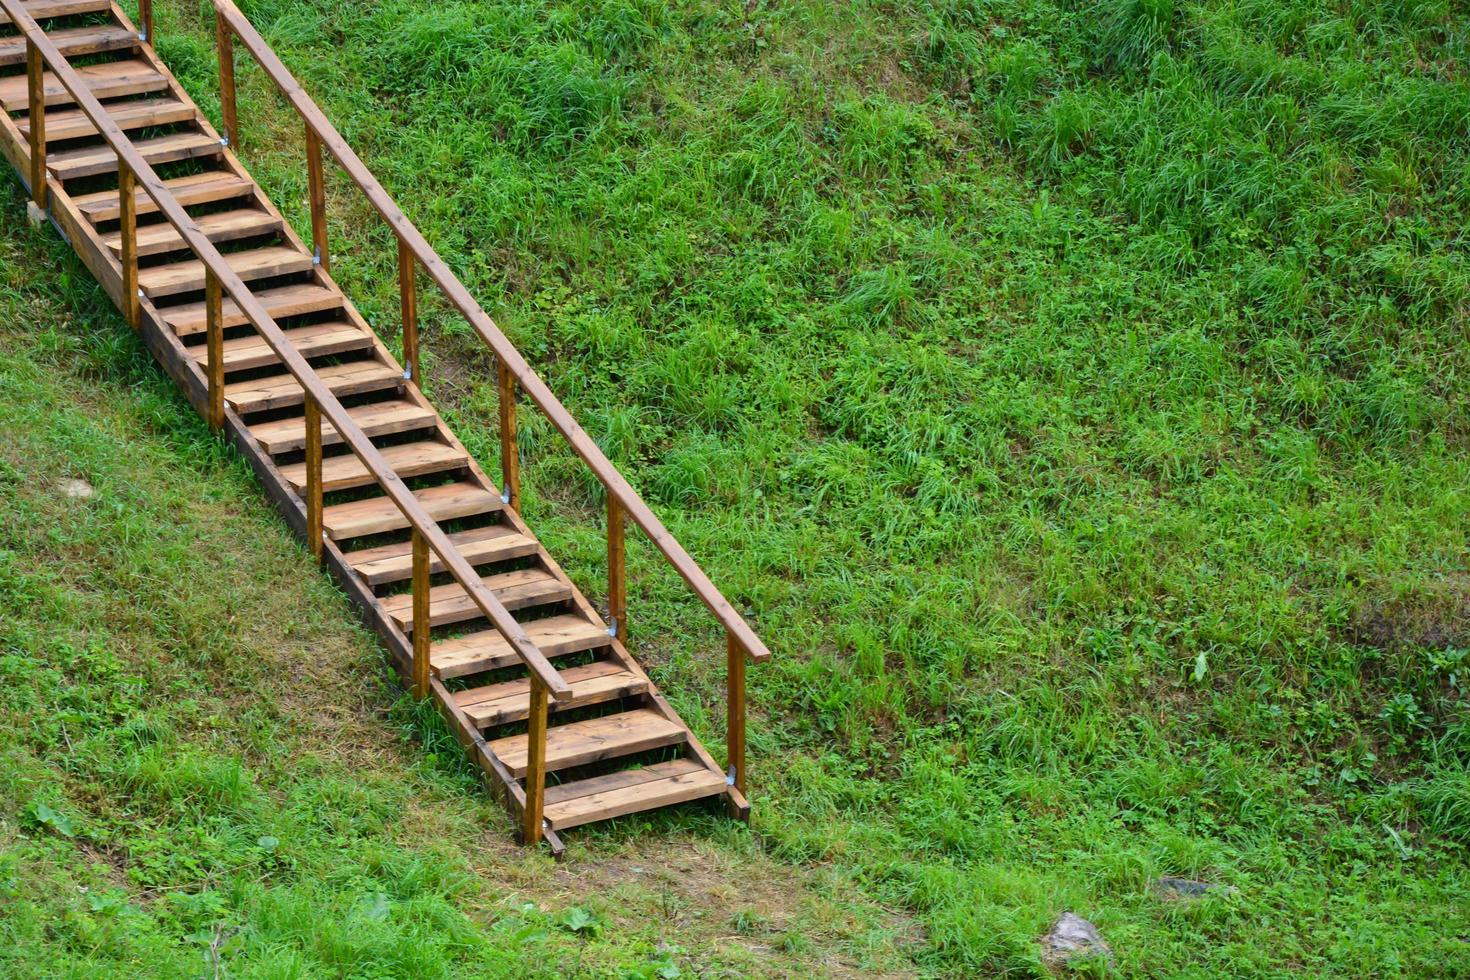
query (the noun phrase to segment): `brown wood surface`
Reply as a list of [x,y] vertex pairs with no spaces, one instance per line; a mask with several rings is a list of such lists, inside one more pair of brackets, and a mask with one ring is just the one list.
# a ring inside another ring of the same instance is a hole
[[[135,59],[112,62],[72,69],[81,79],[94,98],[101,99],[163,91],[168,88],[167,79],[144,61]],[[20,111],[28,107],[28,82],[25,76],[0,77],[0,107],[9,112]],[[75,99],[53,72],[48,70],[41,77],[41,88],[46,106],[72,104]]]
[[[401,478],[458,470],[466,465],[468,458],[460,449],[441,442],[427,440],[382,448],[383,457]],[[324,488],[329,492],[369,485],[374,481],[360,461],[349,452],[331,457],[325,461],[323,472]],[[281,466],[282,476],[294,487],[300,488],[305,475],[300,463]],[[323,368],[320,373],[330,381],[332,368]],[[395,383],[402,380],[395,370],[391,377]],[[367,362],[380,371],[385,368],[375,362]],[[337,367],[355,367],[359,361]]]
[[[134,142],[134,145],[151,165],[219,155],[223,149],[216,140],[206,134],[184,132]],[[99,146],[52,153],[47,166],[58,179],[67,180],[113,173],[117,170],[118,162],[115,150],[105,144]]]
[[746,708],[745,654],[734,635],[727,635],[727,753],[730,777],[736,790],[743,794],[745,790]]
[[[279,231],[282,226],[281,220],[268,212],[252,208],[241,208],[201,215],[195,219],[197,228],[211,241],[217,243],[270,235]],[[150,256],[187,250],[187,246],[177,230],[165,222],[146,225],[139,229],[137,241],[138,256]],[[104,243],[116,253],[120,253],[120,232],[102,236]]]
[[233,52],[233,38],[225,19],[216,9],[216,43],[218,58],[218,72],[222,121],[221,134],[229,146],[238,146],[239,140],[234,57]]
[[497,362],[497,379],[500,447],[502,478],[502,498],[511,509],[519,512],[521,487],[515,378],[502,362]]
[[[140,41],[134,33],[118,25],[107,24],[48,31],[48,36],[68,58],[111,51],[134,49]],[[21,35],[0,38],[0,67],[16,66],[26,63],[25,40]],[[0,14],[0,24],[5,21]]]
[[[647,709],[637,709],[555,727],[546,733],[546,765],[549,772],[681,743],[687,734],[684,728]],[[491,741],[489,747],[515,777],[525,776],[528,764],[527,735],[521,734]]]
[[[263,290],[253,294],[255,299],[268,310],[273,318],[282,318],[320,312],[335,311],[343,306],[343,297],[335,288],[314,283],[299,283]],[[183,337],[203,331],[205,324],[203,302],[191,302],[168,307],[162,311],[165,320],[179,336]],[[245,325],[250,321],[232,299],[226,299],[223,308],[224,325],[228,328]],[[279,363],[278,357],[267,363]],[[270,347],[269,341],[260,341]]]
[[313,554],[320,560],[324,545],[323,461],[322,456],[322,423],[320,410],[314,400],[307,399],[304,408],[304,421],[306,437],[305,458],[302,464],[304,472],[304,493],[306,512],[306,537]]
[[546,687],[533,675],[530,679],[530,701],[528,717],[528,731],[524,738],[527,744],[525,771],[525,802],[523,807],[522,842],[530,846],[541,840],[542,832],[545,780],[549,750],[547,725],[548,701]]
[[[289,373],[228,384],[226,388],[226,398],[240,414],[297,406],[303,403],[304,389]],[[338,398],[396,388],[402,383],[401,374],[393,367],[374,360],[364,360],[319,367],[318,374]]]
[[[235,252],[222,257],[222,264],[227,265],[238,279],[245,281],[309,272],[313,266],[312,257],[290,246],[270,246],[249,251]],[[160,298],[197,291],[203,288],[208,267],[198,259],[189,259],[149,268],[140,273],[140,282],[145,294],[152,298]]]
[[430,582],[430,553],[427,543],[422,534],[414,529],[412,536],[413,569],[412,588],[412,617],[414,625],[413,646],[413,689],[415,697],[422,699],[428,695],[430,671]]
[[[449,534],[450,541],[468,562],[478,565],[517,558],[536,553],[539,547],[534,538],[518,533],[515,529],[500,524]],[[373,586],[387,584],[408,578],[409,572],[408,548],[402,543],[393,543],[348,553],[347,559],[364,581]],[[431,563],[431,574],[440,574],[445,569],[437,556]],[[385,458],[392,459],[385,449]]]
[[403,359],[409,377],[421,387],[417,300],[416,269],[412,252],[400,241],[398,251],[398,278],[400,298],[401,331]]
[[135,181],[132,171],[125,165],[119,165],[119,195],[122,202],[119,230],[117,234],[119,259],[121,267],[123,308],[126,320],[133,329],[138,330],[141,324],[141,308],[138,283],[139,269],[138,263],[139,249],[135,205]]
[[[432,427],[437,420],[435,414],[408,400],[394,400],[356,406],[346,412],[347,418],[366,436],[373,437]],[[275,455],[304,448],[304,424],[300,416],[261,423],[251,426],[251,432],[268,453]],[[324,445],[335,445],[343,441],[334,423],[325,431],[323,437]],[[330,396],[330,390],[322,383],[321,390]]]
[[[558,704],[558,711],[609,701],[642,693],[649,686],[646,679],[615,662],[597,661],[592,663],[560,670],[561,676],[573,689],[573,699]],[[527,717],[529,698],[529,678],[518,679],[457,692],[454,696],[456,702],[469,718],[482,729],[523,720]]]
[[[720,775],[694,763],[694,768],[650,779],[628,780],[629,785],[613,786],[545,806],[544,817],[554,829],[564,830],[587,823],[718,795],[726,790],[725,779]],[[660,774],[666,771],[659,768],[670,764],[660,764],[628,772],[649,775]],[[571,783],[570,788],[580,787],[583,783]],[[691,760],[678,760],[685,764]]]
[[619,638],[623,643],[627,644],[627,600],[625,522],[622,505],[610,495],[607,499],[607,534],[608,614],[613,635]]
[[[528,568],[484,576],[482,583],[493,591],[507,609],[514,610],[530,606],[565,601],[570,598],[571,589],[559,579],[541,568]],[[449,583],[432,588],[430,595],[430,625],[435,627],[453,624],[479,618],[480,612],[459,583]],[[383,610],[406,632],[417,631],[419,624],[410,607],[408,593],[382,599]]]
[[[37,208],[44,211],[48,207],[47,188],[47,169],[46,110],[43,96],[44,62],[40,51],[35,45],[27,40],[27,72],[22,81],[26,87],[28,106],[31,198]],[[8,79],[0,82],[1,87],[14,80]],[[5,108],[12,110],[17,107],[7,105]]]
[[[511,666],[517,662],[516,654],[497,630],[483,630],[471,634],[435,642],[432,653],[435,671],[441,678],[448,679]],[[570,613],[531,621],[524,624],[524,628],[545,655],[552,658],[608,646],[610,639],[604,629],[578,615]]]
[[[124,131],[191,121],[196,117],[197,109],[191,104],[169,97],[164,97],[123,103],[109,107],[111,117]],[[46,136],[48,143],[96,136],[96,129],[83,111],[72,109],[51,111],[47,115]],[[24,118],[18,121],[22,132],[29,133],[29,121]]]
[[[255,185],[249,180],[230,173],[208,172],[171,179],[162,184],[182,207],[239,198],[251,193]],[[116,188],[75,196],[72,203],[80,213],[94,223],[118,219],[120,212],[119,194]],[[136,214],[141,215],[155,214],[160,208],[146,190],[138,188],[135,193]]]
[[[368,349],[374,345],[371,335],[352,324],[335,322],[298,327],[284,332],[297,351],[308,358]],[[277,356],[264,339],[253,335],[229,338],[224,342],[224,363],[227,372],[258,368],[278,363]],[[203,360],[204,348],[193,348],[195,358]],[[227,312],[223,319],[228,326],[229,320]]]
[[308,174],[308,195],[313,241],[317,262],[324,271],[330,272],[330,261],[327,224],[325,183],[320,142],[309,126],[305,130],[305,146]]
[[[23,6],[26,12],[36,20],[108,11],[111,6],[111,0],[26,0]],[[11,24],[11,18],[4,11],[0,9],[0,25]]]
[[219,279],[211,269],[206,272],[205,279],[207,321],[206,340],[207,347],[208,419],[210,426],[218,431],[224,424],[224,379],[223,332],[221,312],[221,289]]
[[[324,519],[329,535],[336,541],[410,527],[410,522],[391,498],[384,496],[334,505],[326,509]],[[431,521],[436,522],[489,513],[499,509],[501,504],[498,498],[472,483],[463,482],[413,491],[412,495]]]

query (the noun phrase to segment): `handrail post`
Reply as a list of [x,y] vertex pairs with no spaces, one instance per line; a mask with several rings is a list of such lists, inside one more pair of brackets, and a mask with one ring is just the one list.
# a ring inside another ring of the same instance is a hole
[[733,634],[727,634],[727,756],[728,762],[727,781],[740,793],[744,794],[746,767],[746,709],[745,652]]
[[320,560],[324,551],[323,534],[322,421],[320,407],[313,395],[305,394],[305,461],[306,533],[313,555]]
[[431,629],[430,616],[430,551],[424,535],[415,527],[412,538],[413,567],[412,572],[412,601],[413,619],[412,642],[412,687],[415,698],[422,699],[428,696],[429,690]]
[[135,331],[141,327],[141,308],[138,284],[138,268],[136,208],[136,180],[132,170],[119,156],[118,163],[118,191],[119,195],[123,308],[127,322]]
[[154,17],[152,0],[139,0],[139,9],[141,25],[140,39],[151,45],[154,43]]
[[224,425],[224,393],[222,292],[219,280],[213,269],[206,265],[206,287],[205,292],[207,347],[207,420],[212,429],[219,431]]
[[402,328],[401,334],[406,377],[422,387],[419,346],[415,256],[401,236],[398,240],[398,271]]
[[330,275],[330,259],[328,247],[325,188],[321,144],[315,131],[308,122],[305,127],[306,133],[306,149],[312,233],[316,263]]
[[44,85],[44,62],[40,51],[32,40],[27,37],[26,45],[29,122],[30,174],[32,201],[38,211],[45,212],[48,205],[46,158],[46,131]]
[[223,139],[226,146],[237,146],[239,141],[237,117],[236,92],[232,33],[221,11],[216,7],[216,38],[219,72],[219,83]]
[[610,623],[610,634],[627,645],[627,597],[625,531],[625,516],[623,508],[618,499],[609,491],[607,497],[608,578],[608,608]]
[[536,674],[529,674],[530,697],[527,738],[527,765],[525,777],[525,803],[522,815],[522,843],[528,846],[536,845],[542,838],[544,802],[546,741],[548,706],[548,690]]
[[498,359],[497,374],[501,452],[502,486],[502,501],[519,514],[521,491],[519,452],[517,438],[516,393],[515,379],[503,359]]

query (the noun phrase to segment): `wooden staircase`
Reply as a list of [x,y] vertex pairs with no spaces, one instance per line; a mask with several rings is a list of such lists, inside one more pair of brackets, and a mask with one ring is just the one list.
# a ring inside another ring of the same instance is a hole
[[[706,798],[719,798],[744,818],[744,664],[770,655],[444,265],[229,0],[216,2],[224,126],[217,132],[153,51],[151,3],[143,2],[140,28],[111,0],[0,0],[0,147],[31,190],[33,218],[50,217],[197,407],[242,450],[285,515],[353,597],[417,695],[434,698],[458,736],[519,818],[525,841],[545,839],[561,854],[560,832],[582,824]],[[630,520],[644,531],[728,631],[728,769],[705,749],[628,651],[623,526]],[[529,397],[571,444],[608,493],[608,623],[550,556],[519,514],[518,397]],[[502,486],[494,484],[420,391],[416,278],[424,273],[490,346],[498,361]],[[404,362],[397,360],[331,278],[322,169],[324,146],[398,237]],[[244,45],[304,119],[313,223],[311,245],[301,240],[235,157],[234,44]]]

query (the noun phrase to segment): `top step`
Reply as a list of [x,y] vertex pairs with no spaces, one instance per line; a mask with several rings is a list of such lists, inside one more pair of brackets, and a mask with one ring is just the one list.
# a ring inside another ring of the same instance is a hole
[[[106,12],[111,10],[111,0],[25,0],[24,6],[28,14],[38,21],[51,18]],[[0,26],[12,23],[9,16],[0,9]]]

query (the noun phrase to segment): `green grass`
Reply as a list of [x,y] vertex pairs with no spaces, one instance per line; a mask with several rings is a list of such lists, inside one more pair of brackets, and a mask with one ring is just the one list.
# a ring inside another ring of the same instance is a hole
[[[752,674],[753,850],[793,866],[834,870],[923,925],[917,968],[943,975],[1039,972],[1038,935],[1067,908],[1097,922],[1129,975],[1446,975],[1470,971],[1462,911],[1470,900],[1470,728],[1467,723],[1467,248],[1470,195],[1470,19],[1451,2],[1148,0],[874,3],[424,2],[264,2],[245,8],[381,179],[778,655]],[[647,546],[632,543],[634,647],[680,709],[713,744],[721,736],[721,637]],[[559,559],[595,595],[602,577],[597,491],[543,420],[526,413],[527,514]],[[429,392],[485,462],[495,457],[493,378],[471,334],[428,300]],[[332,184],[334,270],[387,334],[397,311],[390,238],[340,178]],[[243,155],[295,221],[305,217],[299,124],[250,70],[242,72]],[[215,80],[210,35],[199,4],[162,9],[161,50],[205,105]],[[574,862],[655,846],[671,827],[661,817],[578,833]],[[1193,904],[1160,902],[1147,887],[1158,874],[1194,875],[1236,888]],[[731,832],[710,820],[690,832],[716,842]]]

